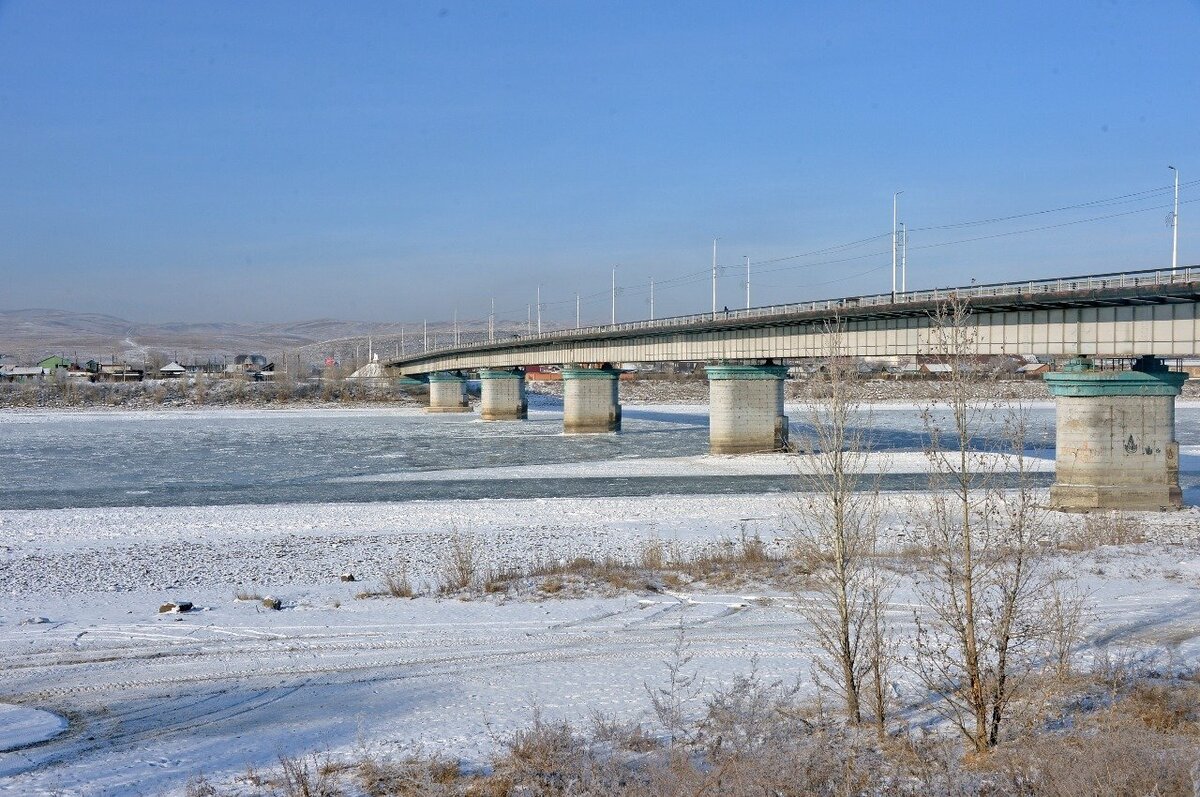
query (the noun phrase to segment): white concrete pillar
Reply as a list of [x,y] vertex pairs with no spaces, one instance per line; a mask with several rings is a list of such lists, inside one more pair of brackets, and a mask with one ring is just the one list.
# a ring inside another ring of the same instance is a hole
[[1169,371],[1161,359],[1148,356],[1139,358],[1131,371],[1096,371],[1087,358],[1076,358],[1061,371],[1044,375],[1056,405],[1056,470],[1050,498],[1050,507],[1065,511],[1178,509],[1184,505],[1178,481],[1179,454],[1174,432],[1175,399],[1188,377],[1186,373]]
[[524,371],[518,369],[480,368],[479,373],[481,384],[481,416],[484,421],[505,420],[523,420],[527,418],[527,406]]
[[787,372],[786,366],[717,364],[706,366],[709,383],[709,424],[710,454],[736,454],[786,450],[788,436],[788,419],[784,414],[784,382]]
[[436,372],[428,375],[430,403],[426,411],[432,413],[471,412],[466,394],[465,385],[466,380],[461,374],[450,372]]
[[611,367],[589,368],[570,364],[562,369],[564,405],[564,434],[616,432],[621,428],[621,408],[619,403],[618,384],[620,371]]

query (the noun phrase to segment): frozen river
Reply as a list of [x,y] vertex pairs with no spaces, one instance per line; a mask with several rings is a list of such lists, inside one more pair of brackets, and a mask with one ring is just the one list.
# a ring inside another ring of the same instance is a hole
[[[552,405],[532,412],[529,421],[484,423],[474,414],[429,416],[417,410],[177,410],[158,412],[0,412],[0,507],[16,509],[400,501],[493,498],[587,497],[774,492],[794,487],[793,477],[776,463],[745,461],[731,470],[694,462],[708,453],[706,406],[626,407],[622,433],[612,435],[562,436],[561,411]],[[874,449],[887,452],[920,452],[926,438],[919,409],[912,406],[873,407],[869,434]],[[1053,408],[1038,404],[1031,411],[1030,452],[1043,460],[1053,456]],[[1200,446],[1200,405],[1179,405],[1179,441],[1185,446]],[[898,467],[884,475],[884,489],[920,488],[919,468]],[[1185,489],[1200,485],[1200,464],[1186,455],[1183,462]],[[1002,435],[997,429],[981,437],[981,446],[1003,446]],[[803,425],[793,424],[793,440],[803,436]],[[788,408],[794,422],[802,416],[800,408]]]

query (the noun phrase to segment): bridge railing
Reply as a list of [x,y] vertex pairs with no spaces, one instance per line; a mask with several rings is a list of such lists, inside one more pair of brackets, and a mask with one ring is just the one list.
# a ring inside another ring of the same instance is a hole
[[1158,269],[965,286],[840,298],[666,317],[658,319],[570,328],[467,344],[434,346],[413,356],[454,349],[466,351],[490,347],[506,341],[550,341],[582,335],[644,330],[668,327],[678,327],[715,321],[756,319],[807,312],[833,312],[840,309],[928,303],[957,299],[1030,296],[1070,292],[1183,284],[1200,281],[1200,266],[1192,265],[1175,269]]

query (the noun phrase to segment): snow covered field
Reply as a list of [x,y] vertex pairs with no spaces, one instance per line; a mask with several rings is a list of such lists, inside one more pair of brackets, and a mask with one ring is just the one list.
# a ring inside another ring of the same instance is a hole
[[[518,440],[521,426],[426,418],[395,412],[291,413],[292,419],[259,431],[277,448],[298,436],[304,452],[337,445],[319,437],[323,420],[377,459],[365,460],[346,446],[292,477],[315,490],[335,479],[336,490],[385,489],[400,482],[537,482],[552,474],[606,486],[597,496],[296,502],[268,465],[247,460],[229,438],[254,428],[254,413],[194,413],[187,432],[157,415],[89,421],[135,437],[147,462],[141,469],[112,461],[58,464],[93,481],[87,507],[31,501],[33,481],[12,458],[0,460],[4,481],[27,505],[0,512],[0,703],[53,712],[70,722],[65,731],[53,716],[0,708],[0,749],[26,745],[0,754],[0,794],[153,794],[181,791],[194,772],[225,781],[252,767],[270,767],[280,754],[396,752],[418,745],[481,762],[503,734],[525,724],[533,704],[556,716],[582,717],[595,710],[636,718],[649,708],[643,684],[658,684],[681,627],[701,675],[715,685],[757,663],[767,677],[812,682],[794,595],[758,588],[725,593],[686,588],[580,599],[355,599],[403,566],[418,583],[432,578],[439,555],[455,529],[478,536],[488,563],[502,566],[578,556],[636,558],[651,539],[690,549],[748,532],[780,545],[785,494],[755,492],[643,494],[656,478],[792,478],[786,457],[711,458],[668,436],[696,437],[697,409],[691,406],[628,418],[625,439],[596,439],[549,463],[537,460],[552,437],[568,448],[575,442],[549,433],[556,420],[550,410],[523,428],[536,442]],[[1178,665],[1200,661],[1200,511],[1142,516],[1148,543],[1060,556],[1055,565],[1079,574],[1097,601],[1081,662],[1103,651],[1145,651]],[[189,488],[203,492],[237,468],[259,502],[131,504],[125,491],[145,489],[157,495],[190,475],[171,473],[150,447],[168,429],[177,435],[186,462],[212,451],[205,475]],[[881,471],[920,473],[924,460],[911,446],[911,408],[897,407],[889,428],[892,445],[873,460]],[[50,438],[66,422],[57,415],[0,416],[0,434]],[[903,579],[889,610],[903,640],[909,636],[915,592]],[[888,492],[888,525],[899,538],[917,492]],[[1180,440],[1194,447],[1200,411],[1180,405]],[[468,448],[480,435],[524,461],[512,464]],[[435,450],[423,454],[397,436],[372,442],[398,423]],[[237,594],[279,597],[284,608],[274,612]],[[191,600],[193,612],[159,614],[166,600]],[[57,467],[51,456],[31,454],[42,477]],[[1195,472],[1197,449],[1189,449],[1182,467]],[[389,444],[407,458],[386,458]],[[902,672],[896,689],[910,690]]]

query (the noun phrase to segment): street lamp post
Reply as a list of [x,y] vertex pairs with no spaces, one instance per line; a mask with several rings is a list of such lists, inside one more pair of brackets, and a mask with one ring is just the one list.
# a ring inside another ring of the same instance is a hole
[[745,287],[746,291],[746,309],[750,309],[751,305],[750,278],[750,261],[748,256],[744,256],[746,273],[746,283]]
[[895,191],[893,197],[893,219],[892,242],[892,276],[891,293],[892,301],[895,302],[897,290],[897,264],[898,234],[897,229],[898,207],[898,197],[904,191]]
[[1167,167],[1174,172],[1174,210],[1172,216],[1173,237],[1172,248],[1172,262],[1171,269],[1173,278],[1177,268],[1178,250],[1179,208],[1179,172],[1177,168],[1173,166]]
[[712,318],[715,320],[717,316],[717,253],[718,239],[714,238],[713,243],[712,270]]
[[616,295],[617,291],[616,282],[616,273],[618,266],[614,265],[612,269],[612,299],[611,322],[612,326],[616,324]]

